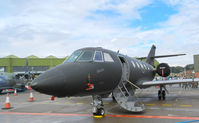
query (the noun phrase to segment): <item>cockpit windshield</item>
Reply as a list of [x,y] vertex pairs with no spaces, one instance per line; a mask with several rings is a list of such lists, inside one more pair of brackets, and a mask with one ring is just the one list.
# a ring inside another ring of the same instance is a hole
[[73,52],[71,56],[66,60],[65,59],[64,63],[81,62],[114,62],[114,61],[110,55],[111,54],[105,53],[101,52],[103,51],[86,50],[79,50],[74,52]]
[[84,51],[78,50],[80,51],[76,51],[72,53],[72,55],[63,63],[72,62],[88,62],[93,60],[93,57],[94,51],[88,51],[90,50],[86,51],[88,50]]
[[84,51],[77,60],[77,62],[87,62],[92,61],[93,57],[93,53],[94,55],[93,51]]
[[72,53],[72,55],[64,62],[74,62],[78,57],[81,53],[83,51],[76,51]]

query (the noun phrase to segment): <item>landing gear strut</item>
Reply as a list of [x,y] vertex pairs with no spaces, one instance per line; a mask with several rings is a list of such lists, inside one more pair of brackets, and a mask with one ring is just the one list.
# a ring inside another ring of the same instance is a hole
[[158,92],[158,99],[161,100],[165,100],[166,98],[166,94],[165,90],[162,90],[162,88],[164,87],[160,86],[160,90]]
[[93,104],[92,102],[93,106],[93,112],[92,110],[93,114],[93,117],[97,118],[101,118],[105,116],[105,112],[103,106],[104,106],[103,103],[101,96],[98,96],[96,95],[91,97],[93,97]]

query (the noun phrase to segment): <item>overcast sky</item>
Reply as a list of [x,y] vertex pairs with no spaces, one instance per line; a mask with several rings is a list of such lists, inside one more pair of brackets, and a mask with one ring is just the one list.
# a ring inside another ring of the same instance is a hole
[[116,51],[118,50],[122,53],[131,56],[146,56],[148,53],[152,44],[156,45],[157,49],[156,55],[182,53],[186,53],[186,56],[171,58],[159,59],[160,62],[166,62],[173,66],[174,65],[184,65],[193,63],[193,54],[199,54],[199,0],[0,0],[0,58],[12,54],[21,57],[25,57],[33,54],[40,57],[45,57],[51,55],[59,57],[64,57],[70,55],[75,50],[84,47],[102,47]]

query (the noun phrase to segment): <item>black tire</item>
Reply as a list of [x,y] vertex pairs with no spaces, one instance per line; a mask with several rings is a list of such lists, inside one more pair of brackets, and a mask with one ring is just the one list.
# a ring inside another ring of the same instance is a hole
[[101,107],[98,111],[98,112],[100,116],[104,116],[105,114],[105,110],[102,108]]
[[97,113],[93,113],[93,116],[97,116]]
[[158,96],[158,99],[161,100],[161,96]]
[[162,91],[162,97],[164,101],[166,99],[166,95],[165,91]]
[[160,89],[158,92],[158,99],[161,100],[162,96]]
[[105,112],[103,108],[99,108],[99,110],[98,108],[96,113],[93,113],[94,116],[104,116],[105,114]]

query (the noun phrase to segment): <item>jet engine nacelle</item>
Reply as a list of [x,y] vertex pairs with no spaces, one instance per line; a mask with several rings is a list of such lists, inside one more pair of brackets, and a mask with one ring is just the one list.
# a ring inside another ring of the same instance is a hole
[[159,76],[166,77],[170,75],[170,68],[168,64],[166,63],[160,63],[157,67],[156,72],[157,72]]
[[34,74],[26,74],[24,75],[25,79],[29,80],[27,79],[32,79],[32,81],[35,77]]
[[24,75],[25,79],[29,79],[30,77],[30,75],[28,74],[26,74]]
[[14,76],[15,79],[19,79],[20,77],[18,74]]

